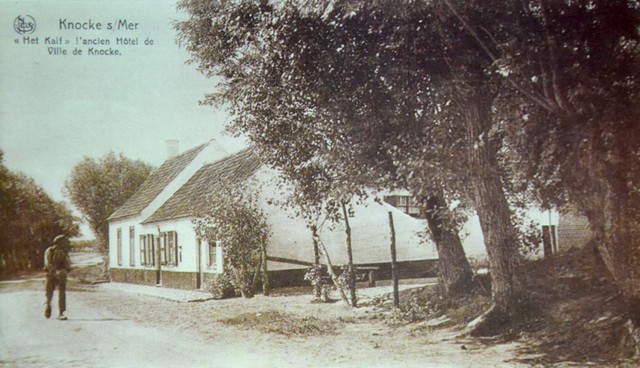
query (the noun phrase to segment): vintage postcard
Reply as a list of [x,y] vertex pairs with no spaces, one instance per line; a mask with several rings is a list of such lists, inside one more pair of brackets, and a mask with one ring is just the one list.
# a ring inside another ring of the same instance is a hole
[[0,1],[0,367],[436,367],[637,366],[640,353],[638,208],[640,130],[637,125],[640,65],[640,8],[637,1],[530,1],[186,0]]

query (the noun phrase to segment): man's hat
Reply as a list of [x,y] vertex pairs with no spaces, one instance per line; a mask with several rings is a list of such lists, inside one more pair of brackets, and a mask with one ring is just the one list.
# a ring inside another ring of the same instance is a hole
[[65,235],[61,235],[63,234],[59,235],[58,235],[54,238],[53,243],[53,244],[57,244],[58,243],[66,238]]

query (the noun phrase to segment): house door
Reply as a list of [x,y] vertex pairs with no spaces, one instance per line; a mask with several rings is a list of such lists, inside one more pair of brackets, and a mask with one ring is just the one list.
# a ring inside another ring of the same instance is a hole
[[202,263],[202,242],[201,240],[198,236],[196,239],[196,245],[197,249],[196,256],[197,267],[196,282],[196,288],[198,289],[202,289],[203,270]]

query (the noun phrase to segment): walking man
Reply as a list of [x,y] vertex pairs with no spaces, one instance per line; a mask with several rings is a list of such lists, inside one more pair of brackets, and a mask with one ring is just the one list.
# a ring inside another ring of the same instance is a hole
[[58,287],[58,292],[59,320],[66,320],[67,318],[64,314],[66,307],[66,288],[67,274],[71,268],[71,264],[68,253],[69,243],[68,239],[63,235],[57,235],[53,241],[53,245],[46,249],[44,257],[46,277],[45,290],[46,288],[46,302],[45,317],[50,319],[51,313],[51,302],[55,288]]

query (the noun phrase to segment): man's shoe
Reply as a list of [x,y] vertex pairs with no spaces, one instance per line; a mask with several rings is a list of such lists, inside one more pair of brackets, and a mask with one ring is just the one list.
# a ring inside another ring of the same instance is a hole
[[62,314],[60,314],[58,318],[60,320],[67,320],[67,317]]
[[45,316],[47,319],[51,317],[51,306],[49,305],[47,305],[45,309]]

